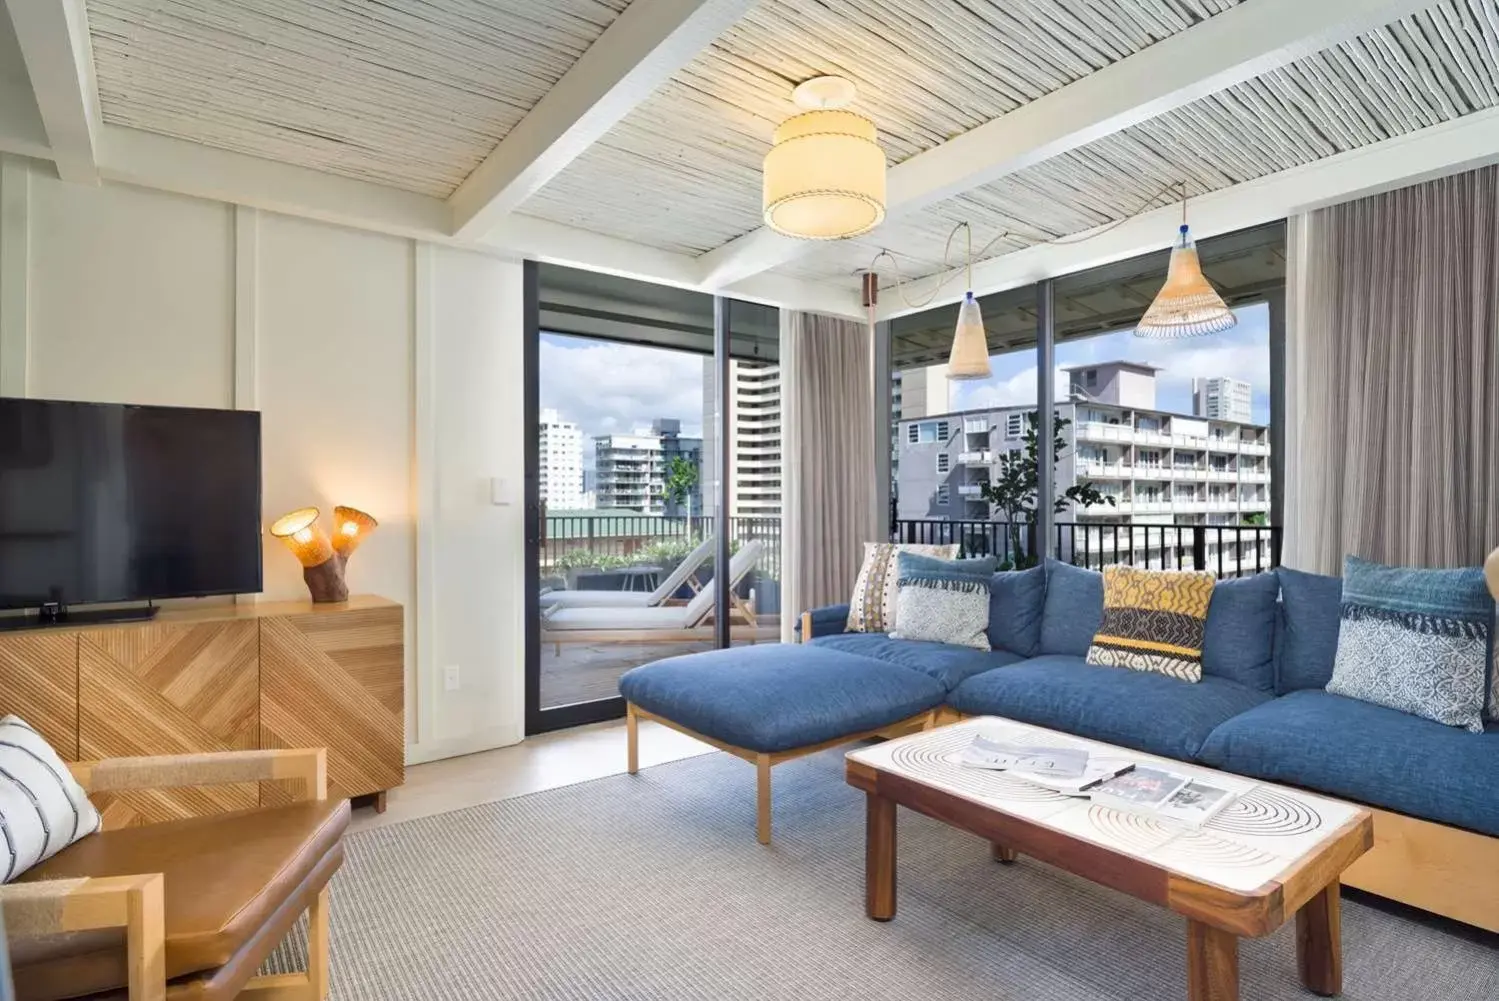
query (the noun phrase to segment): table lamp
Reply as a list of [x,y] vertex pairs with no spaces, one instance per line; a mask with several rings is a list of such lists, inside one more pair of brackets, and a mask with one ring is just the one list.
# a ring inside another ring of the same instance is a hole
[[348,597],[345,570],[348,559],[378,523],[373,517],[355,508],[340,505],[334,509],[335,533],[331,540],[319,522],[320,510],[314,506],[298,509],[277,519],[270,528],[270,535],[282,540],[302,565],[304,579],[315,603],[330,603],[346,601]]
[[1485,573],[1489,589],[1497,601],[1499,601],[1499,547],[1488,555],[1485,565]]

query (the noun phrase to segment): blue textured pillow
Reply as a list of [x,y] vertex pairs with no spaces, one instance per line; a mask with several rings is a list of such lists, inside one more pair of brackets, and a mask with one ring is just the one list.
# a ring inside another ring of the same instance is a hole
[[1086,656],[1103,618],[1104,587],[1102,574],[1097,571],[1077,567],[1049,558],[1045,565],[1047,581],[1039,644],[1039,653]]
[[1345,565],[1340,635],[1333,674],[1327,692],[1366,701],[1481,734],[1484,730],[1483,715],[1489,684],[1489,642],[1494,620],[1494,604],[1480,569],[1428,570],[1395,568],[1348,556]]
[[1047,586],[1046,567],[1038,566],[1027,570],[996,573],[991,579],[991,592],[987,635],[992,648],[1005,649],[1025,657],[1035,656],[1039,649]]
[[1274,643],[1280,583],[1276,573],[1271,571],[1247,577],[1220,581],[1214,586],[1205,627],[1202,661],[1203,673],[1228,679],[1255,690],[1269,692],[1275,689]]
[[1324,688],[1332,677],[1340,629],[1343,582],[1340,578],[1280,567],[1277,571],[1281,589],[1282,617],[1277,654],[1277,693],[1284,694],[1299,690]]
[[948,560],[902,551],[897,554],[897,576],[912,573],[956,574],[974,577],[987,578],[996,573],[998,561],[993,556],[964,559]]

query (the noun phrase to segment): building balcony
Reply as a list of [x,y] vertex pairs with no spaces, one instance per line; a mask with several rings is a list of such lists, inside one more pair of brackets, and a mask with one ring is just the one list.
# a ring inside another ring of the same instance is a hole
[[1137,439],[1135,430],[1127,425],[1110,424],[1099,422],[1084,422],[1077,426],[1076,432],[1078,437],[1085,440],[1112,442],[1135,442]]
[[971,484],[960,484],[957,489],[957,493],[964,498],[981,498],[983,490],[987,485],[982,483],[973,483]]
[[1135,467],[1129,463],[1119,462],[1107,462],[1096,460],[1077,460],[1077,470],[1080,475],[1099,478],[1127,479],[1132,477],[1135,473]]
[[994,454],[991,450],[963,451],[958,456],[959,463],[965,465],[987,466],[994,462]]
[[1270,446],[1268,442],[1253,441],[1241,441],[1239,444],[1239,451],[1243,454],[1268,456],[1271,451]]

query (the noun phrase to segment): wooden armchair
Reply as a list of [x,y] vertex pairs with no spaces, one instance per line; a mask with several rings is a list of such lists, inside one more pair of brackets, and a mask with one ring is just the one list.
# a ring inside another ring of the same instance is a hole
[[[68,766],[88,793],[299,779],[300,792],[290,804],[102,832],[85,837],[0,890],[18,1001],[45,1001],[127,991],[130,1001],[225,1001],[238,997],[260,1001],[322,1001],[328,986],[328,881],[344,859],[341,839],[348,820],[348,802],[327,800],[325,750],[247,750],[178,756],[111,759]],[[305,912],[308,916],[307,972],[257,977],[259,967]]]

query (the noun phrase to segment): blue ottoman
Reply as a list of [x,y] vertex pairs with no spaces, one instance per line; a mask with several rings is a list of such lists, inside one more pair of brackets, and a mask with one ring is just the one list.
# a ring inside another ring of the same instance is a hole
[[627,705],[630,773],[637,771],[638,719],[651,719],[703,740],[757,765],[759,789],[759,840],[765,844],[770,840],[770,769],[774,764],[836,745],[893,730],[905,731],[931,725],[935,709],[946,700],[946,687],[920,670],[811,645],[773,645],[727,649],[672,658],[637,667],[622,676],[618,685]]

